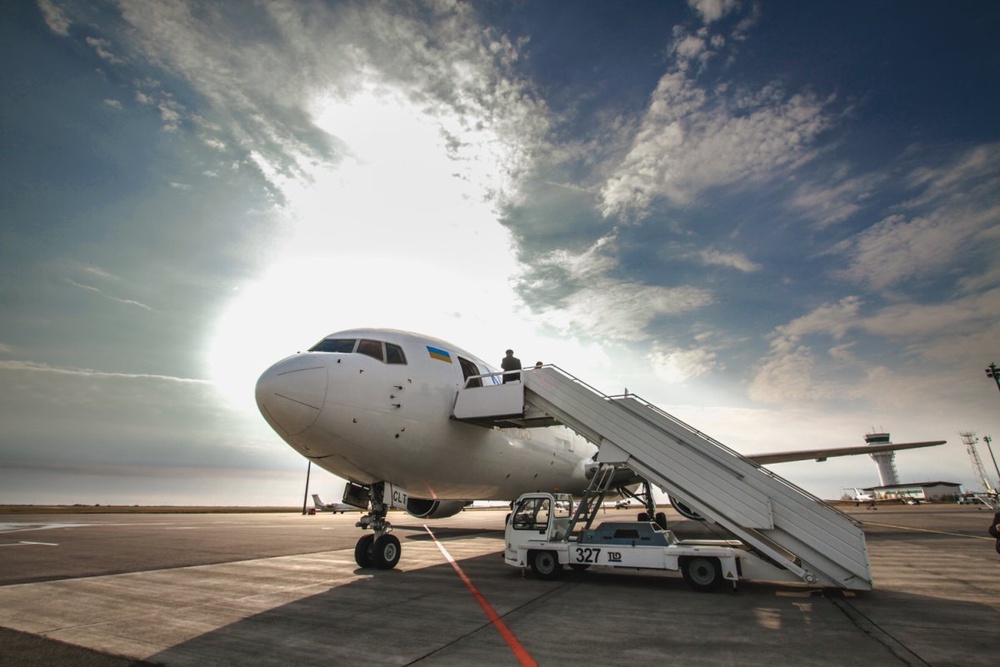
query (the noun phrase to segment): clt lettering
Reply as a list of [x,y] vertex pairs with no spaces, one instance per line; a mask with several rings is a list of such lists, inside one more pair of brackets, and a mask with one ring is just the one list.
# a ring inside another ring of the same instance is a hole
[[608,551],[608,558],[609,562],[622,562],[622,556],[621,552]]

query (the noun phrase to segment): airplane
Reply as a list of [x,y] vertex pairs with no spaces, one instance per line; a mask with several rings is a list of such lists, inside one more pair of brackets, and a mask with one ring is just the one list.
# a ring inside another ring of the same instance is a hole
[[871,502],[875,500],[875,498],[873,494],[865,492],[855,487],[853,488],[854,494],[852,499],[857,503],[864,502]]
[[873,493],[854,487],[852,493],[845,493],[846,499],[854,501],[856,507],[863,503],[868,503],[870,508],[875,508],[876,503],[901,503],[909,505],[918,505],[923,496],[917,497],[912,495],[876,497]]
[[319,512],[326,511],[343,514],[348,511],[357,511],[362,509],[354,506],[342,503],[324,503],[320,498],[318,494],[312,494],[315,510]]
[[[306,351],[282,359],[263,372],[256,384],[255,398],[263,418],[288,445],[320,467],[348,481],[343,500],[350,505],[370,510],[356,525],[374,532],[360,538],[355,548],[355,560],[361,568],[393,569],[401,556],[401,546],[386,518],[390,509],[403,509],[413,517],[432,519],[450,517],[475,501],[511,501],[527,491],[554,491],[582,496],[597,468],[597,446],[561,424],[534,429],[487,427],[457,420],[452,415],[458,390],[466,386],[503,383],[503,371],[445,340],[405,331],[381,328],[357,328],[328,335]],[[786,452],[746,457],[760,464],[813,459],[940,445],[945,440]],[[629,489],[645,481],[627,470],[613,485],[624,495],[636,497]],[[678,499],[672,498],[673,507],[690,518],[701,519]]]

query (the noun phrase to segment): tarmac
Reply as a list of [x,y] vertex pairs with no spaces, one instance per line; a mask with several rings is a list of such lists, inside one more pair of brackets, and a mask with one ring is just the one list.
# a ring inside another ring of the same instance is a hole
[[[426,522],[403,514],[389,516],[403,545],[402,559],[394,571],[361,570],[353,560],[357,514],[101,514],[0,516],[0,665],[78,665],[100,667],[132,665],[604,665],[610,664],[759,665],[997,665],[1000,621],[1000,556],[986,531],[993,514],[970,506],[934,505],[845,508],[864,525],[875,584],[874,591],[855,594],[760,582],[741,582],[737,590],[702,594],[689,589],[678,574],[641,571],[568,572],[558,581],[542,581],[502,562],[504,510],[466,511],[447,519]],[[682,519],[667,508],[671,528],[680,535],[711,535],[711,527]],[[608,510],[607,519],[631,520],[635,512]]]

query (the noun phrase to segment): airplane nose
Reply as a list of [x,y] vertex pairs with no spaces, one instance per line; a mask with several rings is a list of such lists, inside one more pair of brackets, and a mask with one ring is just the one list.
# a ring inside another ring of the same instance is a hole
[[261,375],[256,384],[256,400],[261,413],[269,423],[289,435],[295,435],[304,431],[316,421],[325,401],[328,384],[327,368],[311,355],[297,355],[285,359],[273,365]]

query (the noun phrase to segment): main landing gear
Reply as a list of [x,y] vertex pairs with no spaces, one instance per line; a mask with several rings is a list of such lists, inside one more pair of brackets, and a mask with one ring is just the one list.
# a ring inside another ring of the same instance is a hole
[[391,534],[392,526],[386,519],[388,508],[383,499],[383,483],[378,483],[370,486],[371,511],[355,525],[364,529],[370,528],[374,529],[374,534],[365,535],[358,540],[355,549],[355,560],[360,568],[373,568],[385,570],[393,569],[399,561],[401,554],[401,546],[398,538]]

